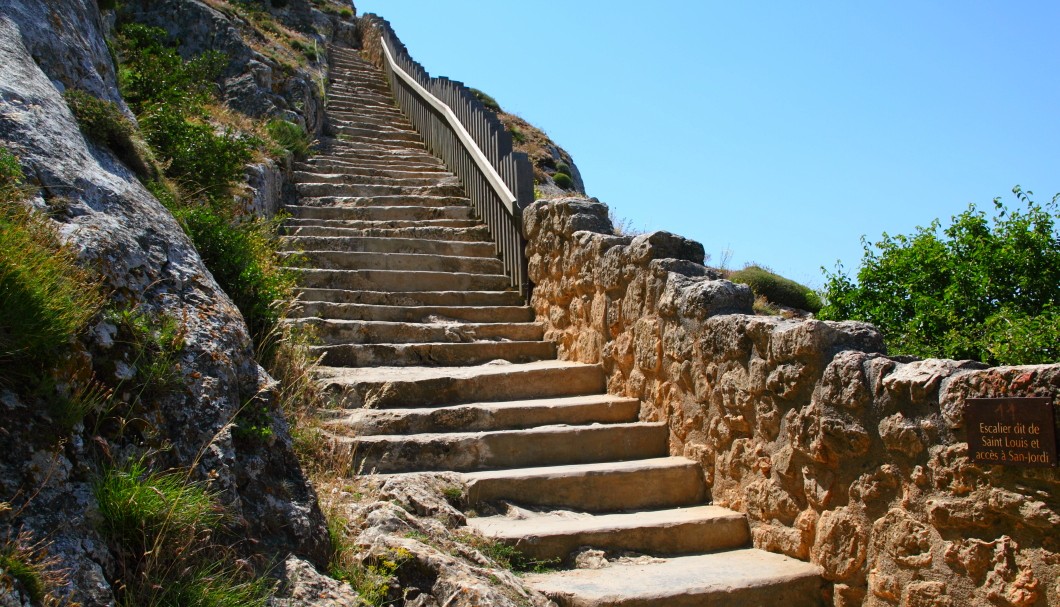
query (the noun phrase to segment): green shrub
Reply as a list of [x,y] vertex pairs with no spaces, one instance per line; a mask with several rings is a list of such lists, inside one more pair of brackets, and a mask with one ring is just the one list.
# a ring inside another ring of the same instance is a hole
[[556,172],[571,175],[573,174],[571,168],[566,162],[561,161],[555,164],[555,168]]
[[100,308],[103,300],[96,279],[77,265],[73,252],[61,244],[55,231],[46,219],[17,204],[5,203],[0,208],[0,370],[0,378],[8,379],[36,377],[65,351],[73,338],[84,329]]
[[571,189],[574,184],[573,179],[567,173],[557,172],[552,175],[553,182],[559,187],[566,190]]
[[168,162],[167,175],[178,182],[185,191],[209,197],[225,195],[236,180],[242,177],[245,166],[252,156],[250,142],[235,136],[231,133],[216,134],[211,126],[187,120],[180,112],[167,106],[158,108],[142,116],[141,121],[148,141],[160,156]]
[[353,19],[354,13],[352,9],[345,7],[339,10],[339,14],[342,18],[349,19]]
[[871,245],[863,238],[864,255],[854,281],[838,267],[835,273],[826,273],[826,306],[821,312],[821,318],[864,320],[879,327],[892,354],[979,360],[991,364],[1030,364],[1060,361],[1057,349],[1060,322],[1060,236],[1057,229],[1059,195],[1043,206],[1036,203],[1017,185],[1012,191],[1027,210],[1010,210],[998,199],[994,199],[995,215],[991,220],[972,204],[944,229],[938,220],[908,236],[883,236],[882,240]]
[[285,120],[273,119],[267,125],[267,131],[275,143],[284,149],[290,152],[298,159],[303,159],[309,155],[311,142],[305,130],[296,124]]
[[120,109],[115,103],[97,98],[86,92],[69,88],[64,94],[64,98],[79,124],[81,131],[91,140],[112,150],[116,156],[143,178],[154,178],[157,174],[150,152],[139,136],[136,126]]
[[176,111],[195,113],[204,103],[210,99],[216,88],[215,82],[227,65],[227,56],[217,51],[208,51],[186,62],[169,43],[165,30],[134,23],[122,25],[117,38],[121,65],[118,72],[119,84],[123,97],[138,115],[156,105],[172,106]]
[[822,304],[818,295],[809,288],[801,284],[778,275],[764,268],[752,265],[730,274],[729,281],[749,285],[756,296],[763,296],[771,303],[816,313],[821,309]]
[[206,205],[184,208],[177,213],[203,260],[222,288],[240,309],[253,337],[258,341],[278,322],[280,313],[274,302],[285,299],[294,285],[294,275],[282,267],[275,252],[277,248],[276,223],[258,219],[235,223],[215,207]]
[[495,98],[476,88],[470,87],[467,89],[487,108],[495,112],[500,113],[502,110]]

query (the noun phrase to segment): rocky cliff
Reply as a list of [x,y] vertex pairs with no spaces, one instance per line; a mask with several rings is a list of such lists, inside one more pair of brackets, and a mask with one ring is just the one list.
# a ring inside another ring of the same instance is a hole
[[[157,469],[180,470],[218,496],[226,512],[225,533],[241,558],[256,567],[295,556],[317,565],[325,565],[329,549],[327,533],[314,493],[295,458],[284,420],[275,406],[275,383],[259,364],[243,316],[204,265],[176,220],[109,148],[85,138],[62,93],[75,89],[112,102],[133,119],[118,90],[115,65],[108,44],[115,22],[114,10],[100,11],[95,0],[57,0],[45,3],[2,0],[0,12],[0,143],[17,158],[26,179],[18,205],[30,206],[52,225],[83,266],[97,276],[109,309],[135,313],[98,315],[51,372],[55,389],[30,391],[0,385],[0,414],[4,448],[0,456],[0,521],[9,547],[21,531],[25,543],[47,548],[51,570],[66,582],[55,598],[87,605],[114,604],[120,561],[101,534],[97,495],[101,472],[135,458]],[[226,2],[123,2],[121,19],[164,25],[188,57],[206,50],[222,50],[228,61],[219,87],[228,105],[252,116],[274,116],[294,121],[316,134],[323,128],[322,64],[301,65],[286,59]],[[169,319],[180,339],[168,367],[177,374],[165,388],[124,395],[149,362],[130,348],[123,321],[130,319]],[[298,0],[291,0],[276,17],[320,47],[353,34],[350,21]],[[248,168],[249,188],[241,192],[249,208],[264,212],[277,208],[286,174],[282,162],[264,160]],[[56,398],[93,390],[107,391],[107,407],[63,429],[48,404]],[[233,421],[245,407],[265,411],[263,440],[235,436]],[[33,591],[5,573],[2,604],[36,604]]]

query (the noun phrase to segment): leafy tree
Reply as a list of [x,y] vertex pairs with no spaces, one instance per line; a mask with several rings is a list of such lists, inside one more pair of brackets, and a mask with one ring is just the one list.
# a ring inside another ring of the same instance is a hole
[[834,273],[826,271],[825,295],[827,303],[818,316],[825,319],[852,319],[872,322],[883,332],[890,351],[895,354],[977,360],[992,364],[1032,364],[1060,361],[1060,235],[1057,228],[1059,194],[1043,206],[1032,200],[1033,193],[1016,186],[1012,191],[1026,210],[1010,210],[998,198],[994,200],[994,217],[990,219],[973,204],[943,229],[938,219],[909,236],[883,234],[882,240],[870,245],[863,236],[864,257],[854,279],[847,275],[839,263]]

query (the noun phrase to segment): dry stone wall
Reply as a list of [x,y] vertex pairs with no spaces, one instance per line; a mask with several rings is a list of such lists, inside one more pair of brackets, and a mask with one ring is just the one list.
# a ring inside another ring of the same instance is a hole
[[814,562],[831,584],[835,605],[999,605],[1019,607],[1060,605],[1060,475],[1056,468],[1020,468],[978,465],[970,460],[964,437],[963,402],[968,397],[1045,396],[1055,398],[1060,389],[1060,365],[989,368],[974,362],[886,356],[879,331],[865,323],[795,320],[753,315],[749,288],[723,280],[705,266],[701,244],[664,232],[629,237],[612,235],[605,205],[583,198],[537,201],[524,212],[534,310],[564,359],[604,365],[610,392],[642,399],[641,419],[668,421],[672,452],[700,461],[715,503],[747,513],[757,547]]

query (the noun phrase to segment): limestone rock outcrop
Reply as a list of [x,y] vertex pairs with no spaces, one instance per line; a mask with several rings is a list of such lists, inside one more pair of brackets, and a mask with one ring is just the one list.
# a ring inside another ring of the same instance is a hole
[[969,459],[964,435],[963,402],[967,397],[1044,396],[1055,398],[1060,391],[1060,365],[990,368],[969,361],[919,360],[886,357],[880,333],[866,323],[795,320],[751,315],[751,296],[747,288],[718,279],[702,264],[702,248],[671,234],[657,233],[632,238],[613,236],[605,205],[577,198],[536,202],[523,212],[535,310],[563,359],[604,364],[610,393],[642,399],[641,419],[668,422],[672,452],[700,461],[715,503],[748,513],[755,546],[814,562],[833,585],[834,605],[1060,605],[1060,544],[1051,530],[1060,519],[1060,477],[1055,468],[1017,468],[979,465]]
[[[103,439],[99,430],[78,425],[64,441],[53,441],[49,414],[40,404],[0,387],[4,450],[0,455],[0,499],[11,504],[14,512],[0,512],[5,529],[22,529],[50,542],[49,551],[70,574],[69,599],[87,605],[113,604],[114,564],[98,531],[92,484],[103,462],[119,463],[134,451],[150,450],[163,465],[185,467],[219,493],[238,530],[264,559],[283,560],[290,553],[319,566],[325,564],[331,547],[316,498],[295,457],[285,423],[273,404],[275,383],[256,362],[246,324],[229,297],[220,289],[174,218],[110,151],[85,139],[61,94],[65,88],[77,87],[123,107],[104,36],[107,25],[94,0],[57,0],[44,3],[1,0],[0,17],[0,142],[18,158],[28,181],[26,203],[46,214],[85,266],[98,272],[110,302],[175,320],[184,339],[176,360],[177,387],[141,401],[144,409],[128,413],[118,442]],[[122,359],[114,323],[103,316],[66,358],[72,383],[110,374],[131,378],[138,361]],[[229,52],[242,44],[218,15],[205,20],[206,4],[187,0],[166,4],[176,13],[192,15],[185,21],[171,21],[175,33],[209,49],[224,41]],[[284,84],[287,94],[305,100],[297,116],[319,132],[323,121],[319,95],[308,81],[298,90],[297,77],[262,84]],[[272,435],[265,440],[245,440],[233,435],[232,421],[243,406],[264,408]],[[275,173],[260,178],[274,192],[282,190]],[[255,59],[249,56],[231,69],[243,71]],[[144,3],[145,19],[160,3]],[[333,36],[341,29],[328,17]],[[275,205],[261,196],[258,206]]]

